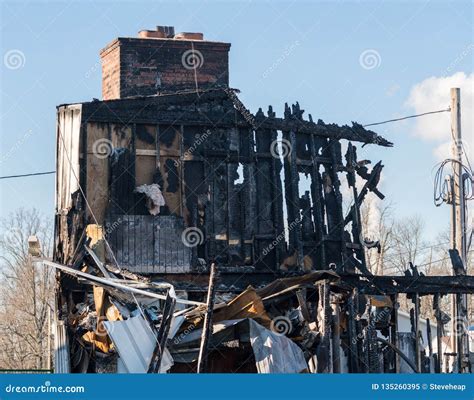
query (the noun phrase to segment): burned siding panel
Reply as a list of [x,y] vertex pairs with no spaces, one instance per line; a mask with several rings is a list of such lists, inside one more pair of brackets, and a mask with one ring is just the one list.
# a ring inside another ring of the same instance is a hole
[[159,144],[159,173],[162,192],[166,202],[164,213],[172,215],[182,216],[182,187],[181,170],[182,166],[180,161],[181,155],[181,148],[182,134],[179,126],[167,125],[160,125],[158,130]]
[[82,105],[73,105],[75,106],[59,107],[57,117],[57,161],[56,202],[58,210],[68,210],[72,205],[72,201],[71,194],[75,192],[79,189],[79,184],[78,179],[80,175],[80,141],[81,137],[80,133]]
[[56,147],[57,151],[56,166],[56,215],[55,234],[54,257],[62,262],[68,262],[74,252],[83,222],[83,217],[82,208],[83,202],[79,192],[79,180],[81,176],[81,129],[82,105],[72,105],[70,106],[58,107],[57,113],[56,136]]
[[135,167],[135,174],[136,186],[147,184],[158,183],[154,182],[156,173],[157,157],[156,145],[157,133],[157,127],[153,125],[136,124],[135,145],[136,160]]
[[102,123],[87,123],[85,127],[87,134],[86,174],[86,187],[88,202],[99,224],[104,224],[105,217],[109,201],[109,156],[112,149],[110,145],[109,130],[108,124]]

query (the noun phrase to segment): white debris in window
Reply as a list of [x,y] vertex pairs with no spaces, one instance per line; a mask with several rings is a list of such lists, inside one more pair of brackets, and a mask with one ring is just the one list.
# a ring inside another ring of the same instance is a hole
[[151,185],[143,184],[145,185],[138,186],[135,190],[135,192],[145,194],[147,197],[147,207],[151,215],[158,215],[160,212],[160,207],[165,205],[165,201],[159,186],[158,184],[149,184]]

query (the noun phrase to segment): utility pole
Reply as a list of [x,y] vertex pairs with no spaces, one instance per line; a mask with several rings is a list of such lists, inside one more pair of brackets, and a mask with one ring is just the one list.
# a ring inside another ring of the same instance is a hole
[[[450,248],[454,249],[458,248],[456,238],[456,225],[457,227],[456,218],[456,199],[455,192],[454,175],[450,175],[446,177],[446,182],[448,186],[449,194],[449,202],[451,207],[450,218]],[[457,295],[452,293],[451,298],[451,312],[450,341],[451,353],[457,353],[456,329],[456,320],[455,316],[457,315],[456,307],[457,301]],[[452,275],[455,275],[455,271],[452,267]],[[454,149],[454,144],[452,144],[452,149]]]
[[47,358],[48,356],[47,363],[47,369],[51,372],[52,363],[51,362],[52,358],[51,357],[51,337],[52,333],[51,326],[51,309],[48,302],[48,325],[47,330],[48,328],[47,343],[48,348],[47,353]]
[[462,162],[463,150],[461,128],[460,90],[459,88],[451,88],[451,129],[454,143],[452,148],[453,158],[458,162],[453,162],[454,178],[454,191],[456,203],[456,245],[465,267],[467,262],[466,208],[465,207],[465,194],[463,182],[463,160]]
[[[467,269],[467,252],[466,219],[465,197],[463,177],[463,150],[461,128],[461,101],[460,88],[451,88],[451,130],[453,142],[452,150],[453,166],[453,189],[452,198],[454,210],[454,221],[452,221],[452,238],[456,240],[453,248],[457,249],[462,260],[464,268]],[[467,330],[467,298],[466,294],[456,294],[456,313],[452,319],[454,326],[452,332],[457,336],[452,336],[453,353],[457,347],[457,358],[458,372],[463,372],[466,370],[465,357],[469,357],[469,353],[466,328]]]

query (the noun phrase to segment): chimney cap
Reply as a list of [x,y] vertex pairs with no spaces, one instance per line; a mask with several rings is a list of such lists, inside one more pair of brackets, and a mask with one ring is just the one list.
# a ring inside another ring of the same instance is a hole
[[163,32],[151,30],[140,30],[138,33],[138,37],[141,38],[166,38],[166,36]]
[[174,39],[179,40],[203,40],[203,33],[193,32],[182,32],[175,35],[174,34]]

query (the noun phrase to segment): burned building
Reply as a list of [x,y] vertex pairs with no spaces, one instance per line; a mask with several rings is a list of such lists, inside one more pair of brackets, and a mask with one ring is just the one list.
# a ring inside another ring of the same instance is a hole
[[[313,372],[394,372],[400,369],[400,352],[397,347],[396,302],[397,293],[442,294],[464,290],[460,282],[451,282],[449,289],[425,276],[407,285],[409,277],[373,277],[365,261],[365,251],[377,251],[377,242],[364,237],[361,226],[360,207],[366,196],[384,197],[377,187],[383,166],[380,161],[372,165],[358,154],[356,145],[393,146],[388,140],[358,124],[339,126],[314,119],[297,104],[285,105],[281,116],[271,106],[252,114],[238,98],[238,90],[229,87],[228,43],[207,41],[198,33],[175,34],[173,27],[159,27],[154,31],[141,31],[138,38],[118,38],[101,51],[103,100],[57,106],[57,183],[54,263],[63,267],[58,269],[58,324],[67,343],[70,371],[97,371],[121,369],[115,357],[117,352],[126,371],[135,371],[120,349],[122,339],[111,324],[124,324],[136,334],[144,323],[152,327],[159,345],[148,356],[144,371],[159,372],[166,363],[172,371],[198,371],[199,335],[205,342],[210,371]],[[276,342],[288,339],[296,355],[287,361],[295,370],[285,371],[254,363],[263,350],[254,344],[250,350],[249,337],[258,339],[266,335]],[[414,333],[415,364],[407,359],[412,368],[421,372],[423,359]],[[344,210],[341,182],[349,186],[351,206]],[[208,340],[214,349],[223,346],[228,358],[208,349]],[[141,300],[147,290],[156,303]],[[239,358],[253,350],[253,362]],[[286,323],[284,339],[276,321]],[[218,273],[209,284],[210,266]],[[196,309],[181,309],[178,305],[193,305]],[[222,321],[220,329],[213,327],[212,322]],[[377,331],[383,332],[383,338],[377,339]],[[138,335],[142,341],[148,334]]]

